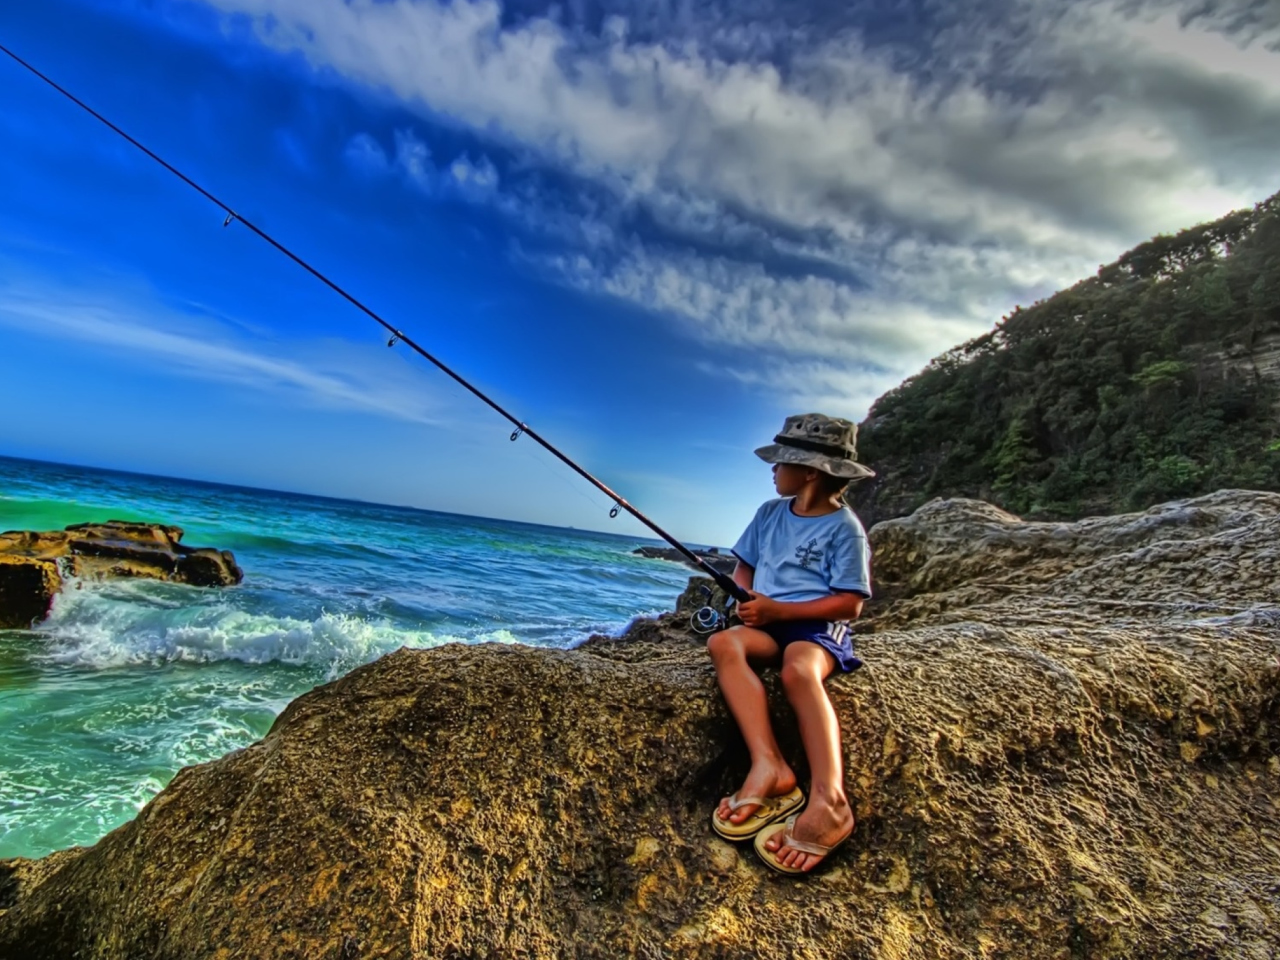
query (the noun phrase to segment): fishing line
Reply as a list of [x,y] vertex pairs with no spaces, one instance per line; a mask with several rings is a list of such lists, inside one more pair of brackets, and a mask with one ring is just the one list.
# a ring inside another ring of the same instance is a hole
[[568,489],[572,491],[597,510],[607,510],[612,505],[605,503],[601,503],[571,482],[550,463],[539,454],[536,447],[531,449],[526,445],[520,450],[527,458],[539,465]]
[[196,191],[225,214],[223,228],[238,222],[325,285],[382,327],[389,334],[388,347],[404,343],[504,418],[515,428],[509,438],[513,442],[526,435],[607,496],[613,504],[609,511],[611,519],[624,509],[664,540],[740,602],[750,601],[750,595],[727,575],[718,571],[552,444],[526,423],[517,418],[456,372],[331,279],[253,223],[237,213],[234,209],[5,46],[0,43],[0,51]]

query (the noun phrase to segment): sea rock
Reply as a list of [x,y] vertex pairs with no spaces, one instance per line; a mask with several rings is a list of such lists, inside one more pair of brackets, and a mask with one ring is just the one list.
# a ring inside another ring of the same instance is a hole
[[[137,817],[90,848],[0,863],[0,958],[598,957],[1111,958],[1269,957],[1280,951],[1280,596],[1280,495],[1232,491],[1124,517],[1032,525],[976,502],[939,502],[870,533],[889,598],[874,601],[857,642],[866,667],[828,683],[841,723],[856,833],[820,872],[801,880],[773,876],[749,849],[719,840],[707,823],[716,800],[739,785],[748,760],[687,612],[702,599],[695,581],[678,613],[635,623],[622,639],[595,638],[573,652],[496,644],[399,651],[293,701],[261,742],[213,762],[184,769]],[[794,722],[767,670],[782,747],[805,777]]]
[[44,618],[65,577],[101,579],[112,577],[142,577],[203,586],[226,586],[242,582],[243,574],[230,551],[188,547],[180,543],[184,531],[176,526],[113,521],[99,524],[78,524],[53,532],[12,531],[0,534],[0,629],[23,629]]
[[25,628],[46,616],[53,597],[61,587],[62,580],[56,565],[49,561],[0,554],[0,629]]
[[[693,550],[692,552],[720,573],[732,574],[736,566],[736,558],[730,553],[722,553],[716,547],[708,550]],[[702,570],[674,548],[666,547],[643,546],[631,551],[635,554],[649,558],[666,560],[681,563],[694,569]]]

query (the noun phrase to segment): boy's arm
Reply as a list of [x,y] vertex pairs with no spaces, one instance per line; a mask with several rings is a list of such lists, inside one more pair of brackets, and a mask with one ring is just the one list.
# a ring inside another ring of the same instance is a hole
[[752,590],[754,578],[754,568],[739,559],[732,574],[732,578],[739,586],[748,591]]
[[[815,619],[829,622],[855,619],[860,615],[865,599],[862,595],[851,591],[839,591],[829,596],[809,601],[797,602],[787,602],[777,601],[752,591],[753,601],[737,604],[738,615],[746,626],[761,626],[776,621]],[[751,589],[749,584],[742,584],[747,590]]]

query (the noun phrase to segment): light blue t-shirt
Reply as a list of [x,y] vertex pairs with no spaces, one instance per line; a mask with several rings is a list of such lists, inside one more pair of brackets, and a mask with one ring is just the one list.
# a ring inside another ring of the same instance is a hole
[[753,589],[769,598],[785,602],[801,602],[830,596],[835,590],[849,590],[870,598],[870,549],[862,524],[852,510],[845,506],[832,513],[816,517],[797,516],[791,509],[793,498],[781,498],[764,502],[731,551],[742,561],[754,568]]

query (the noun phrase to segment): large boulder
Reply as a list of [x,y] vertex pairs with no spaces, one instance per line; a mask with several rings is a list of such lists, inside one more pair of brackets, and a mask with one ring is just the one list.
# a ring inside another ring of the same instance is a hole
[[[636,623],[621,640],[595,639],[573,652],[495,645],[399,651],[293,701],[262,741],[214,762],[184,769],[140,814],[92,847],[0,864],[0,958],[721,957],[1013,958],[1272,957],[1280,950],[1280,607],[1277,595],[1280,495],[1225,493],[1143,514],[1067,525],[1033,525],[969,502],[931,504],[908,528],[879,526],[870,535],[899,598],[873,608],[858,642],[867,667],[828,684],[842,723],[850,792],[859,820],[852,842],[808,879],[780,878],[708,829],[711,808],[744,774],[747,758],[686,615],[703,594],[691,588],[679,613]],[[783,746],[798,761],[797,733],[769,674]]]
[[1269,606],[1280,600],[1280,539],[1275,536],[1280,493],[1226,490],[1198,498],[1158,505],[1140,513],[1062,522],[1027,522],[985,502],[963,499],[930,501],[909,517],[885,521],[873,528],[874,586],[881,596],[903,601],[874,619],[876,628],[934,618],[949,606],[963,612],[971,604],[1024,596],[1059,597],[1097,613],[1128,607],[1152,610],[1160,607],[1192,613],[1201,606],[1213,609],[1261,604]]
[[115,577],[143,577],[201,586],[228,586],[241,582],[244,575],[230,552],[207,548],[193,548],[180,543],[184,531],[179,527],[112,520],[101,524],[78,524],[53,532],[11,531],[0,534],[0,629],[24,629],[44,618],[65,577],[100,579]]

